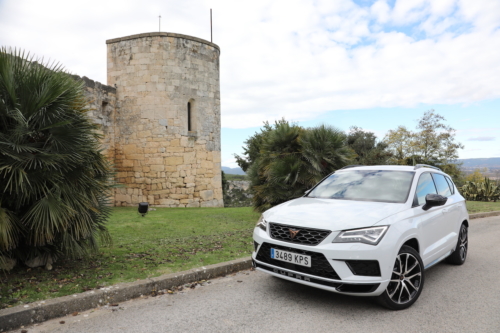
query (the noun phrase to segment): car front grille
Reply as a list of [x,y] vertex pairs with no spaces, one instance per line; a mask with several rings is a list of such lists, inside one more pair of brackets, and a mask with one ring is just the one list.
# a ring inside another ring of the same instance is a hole
[[[325,278],[340,280],[340,278],[323,254],[289,247],[266,243],[263,243],[260,247],[256,260],[276,266],[294,271]],[[311,267],[302,266],[277,260],[271,258],[271,248],[273,248],[294,253],[311,256]]]
[[[315,246],[322,242],[331,232],[330,230],[325,230],[309,228],[297,227],[288,225],[273,223],[269,223],[270,229],[270,236],[275,239],[287,242],[295,243],[305,245]],[[290,230],[298,231],[293,239]]]

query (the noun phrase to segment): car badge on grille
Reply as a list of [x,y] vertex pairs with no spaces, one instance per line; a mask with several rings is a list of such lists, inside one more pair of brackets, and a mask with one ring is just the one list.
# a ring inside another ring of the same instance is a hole
[[300,230],[297,230],[289,229],[291,239],[294,239],[296,235],[297,235]]

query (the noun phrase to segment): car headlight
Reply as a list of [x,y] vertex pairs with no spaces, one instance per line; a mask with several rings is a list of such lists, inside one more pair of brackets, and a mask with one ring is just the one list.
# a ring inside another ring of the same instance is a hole
[[341,231],[337,236],[332,242],[335,243],[349,243],[353,242],[358,243],[363,243],[371,245],[377,245],[383,237],[390,226],[378,226],[374,227],[359,229]]
[[257,223],[256,227],[258,227],[265,231],[267,231],[267,222],[263,217],[263,215],[261,215]]

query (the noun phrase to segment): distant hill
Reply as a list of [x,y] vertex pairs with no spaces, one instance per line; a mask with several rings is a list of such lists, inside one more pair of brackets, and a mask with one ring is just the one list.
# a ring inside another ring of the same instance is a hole
[[228,174],[245,175],[247,174],[240,168],[239,167],[233,168],[222,166],[221,168],[224,173]]
[[483,167],[490,168],[500,168],[500,157],[497,157],[493,158],[481,158],[463,159],[459,159],[458,161],[463,163],[461,168],[485,168]]

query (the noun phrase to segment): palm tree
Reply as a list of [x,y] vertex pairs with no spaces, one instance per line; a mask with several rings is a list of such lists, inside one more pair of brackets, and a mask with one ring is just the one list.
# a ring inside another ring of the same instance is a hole
[[107,201],[110,192],[110,166],[99,150],[99,136],[96,131],[96,126],[86,116],[87,104],[83,94],[83,83],[75,80],[57,64],[45,65],[39,63],[31,56],[23,52],[0,47],[0,258],[10,258],[25,262],[35,258],[49,264],[58,256],[81,256],[97,249],[100,241],[105,243],[111,241],[105,224],[110,211]]
[[248,172],[252,184],[253,198],[253,203],[255,210],[262,212],[274,206],[294,198],[302,196],[304,192],[330,173],[346,165],[355,155],[351,149],[346,146],[346,135],[336,128],[323,125],[313,128],[306,129],[284,121],[276,123],[273,129],[267,132],[260,147],[260,156],[250,166]]

